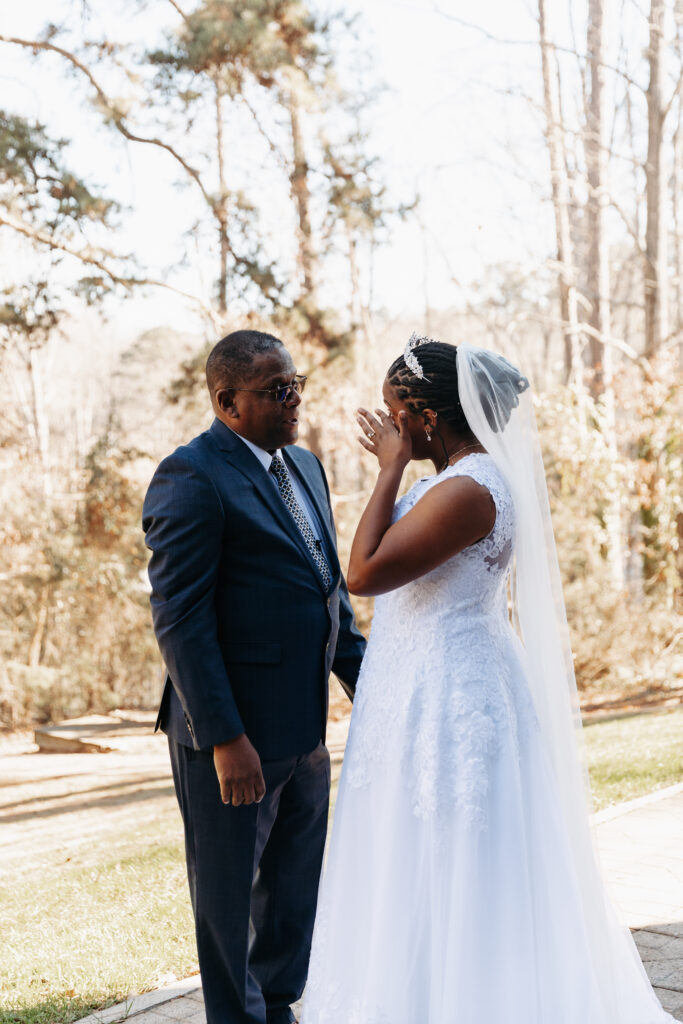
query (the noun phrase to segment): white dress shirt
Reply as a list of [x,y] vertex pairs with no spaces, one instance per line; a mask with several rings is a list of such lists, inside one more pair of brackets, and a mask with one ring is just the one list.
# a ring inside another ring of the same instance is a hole
[[[290,466],[285,463],[291,484],[297,501],[305,515],[313,532],[316,541],[323,543],[323,537],[321,527],[314,509],[296,474],[291,471]],[[256,445],[241,435],[237,435],[259,460],[268,473],[279,496],[280,494],[276,479],[270,472],[272,458],[276,455],[282,458],[282,452],[279,448],[272,454]],[[325,553],[324,543],[323,552]]]

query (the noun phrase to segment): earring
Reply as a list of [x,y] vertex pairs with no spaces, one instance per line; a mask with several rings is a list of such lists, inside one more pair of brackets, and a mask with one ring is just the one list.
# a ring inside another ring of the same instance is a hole
[[432,438],[431,432],[430,432],[429,428],[426,428],[425,433],[426,433],[426,437],[428,442],[431,442]]

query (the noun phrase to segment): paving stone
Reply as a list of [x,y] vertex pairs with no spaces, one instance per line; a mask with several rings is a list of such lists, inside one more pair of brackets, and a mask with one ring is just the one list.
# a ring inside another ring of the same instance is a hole
[[161,1008],[151,1009],[135,1015],[132,1019],[138,1024],[169,1024],[169,1018],[161,1012]]
[[679,992],[657,987],[654,992],[665,1010],[672,1014],[678,1020],[683,1022],[683,995]]
[[194,1000],[199,1003],[203,1006],[204,1001],[203,998],[203,993],[201,988],[199,988],[194,991],[188,994],[186,998]]
[[683,959],[683,940],[666,936],[659,937],[664,941],[658,946],[649,945],[638,937],[643,933],[639,933],[635,937],[636,944],[640,955],[643,962],[656,961],[662,963]]
[[668,960],[679,959],[679,960],[683,959],[683,938],[676,937],[672,938],[670,937],[666,945],[661,948],[660,957]]
[[205,1015],[202,1008],[198,1007],[196,1001],[192,1000],[187,997],[179,997],[176,999],[172,1000],[157,1007],[158,1012],[162,1014],[169,1020],[184,1021],[196,1015]]
[[647,972],[653,985],[660,986],[670,990],[679,992],[683,995],[683,959],[675,960],[652,961],[647,964]]
[[197,1005],[196,1001],[186,997],[180,997],[169,1002],[162,1004],[155,1009],[140,1014],[134,1018],[135,1024],[158,1024],[162,1021],[166,1024],[206,1024],[206,1015],[203,1009]]
[[678,920],[674,920],[667,923],[658,924],[655,929],[648,929],[659,933],[681,938],[683,938],[683,915]]
[[669,943],[676,940],[667,935],[644,929],[635,932],[633,936],[638,949],[642,957],[644,950],[658,956],[663,947]]

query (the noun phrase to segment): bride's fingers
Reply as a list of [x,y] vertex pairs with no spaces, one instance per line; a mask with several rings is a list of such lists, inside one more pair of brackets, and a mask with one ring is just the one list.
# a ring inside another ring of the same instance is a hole
[[357,420],[363,431],[366,438],[374,441],[377,434],[377,430],[373,429],[371,425],[362,420],[359,416]]
[[357,419],[365,433],[371,436],[382,428],[382,422],[362,407],[357,410]]
[[385,410],[380,409],[376,409],[375,414],[379,419],[381,427],[393,431],[397,430],[396,424],[392,418]]
[[368,438],[363,436],[358,435],[357,439],[362,446],[371,453],[376,454],[376,450],[374,446]]

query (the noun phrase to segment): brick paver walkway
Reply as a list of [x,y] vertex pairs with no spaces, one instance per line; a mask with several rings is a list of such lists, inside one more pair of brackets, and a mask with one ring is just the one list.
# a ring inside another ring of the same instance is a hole
[[[596,818],[597,841],[608,887],[622,919],[632,930],[646,969],[662,1003],[678,1020],[683,1021],[683,784],[601,813]],[[133,1017],[135,1024],[168,1024],[172,1021],[188,1024],[206,1024],[199,977],[177,982],[161,990],[137,997],[129,1002],[92,1015],[79,1024],[110,1024]]]

